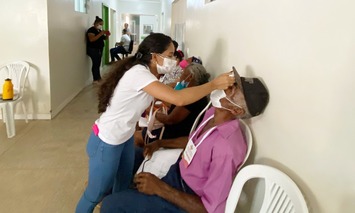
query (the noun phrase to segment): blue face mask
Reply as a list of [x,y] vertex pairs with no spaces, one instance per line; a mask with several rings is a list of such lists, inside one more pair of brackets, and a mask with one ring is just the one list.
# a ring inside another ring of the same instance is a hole
[[185,80],[181,81],[183,82],[178,82],[175,87],[174,90],[181,90],[187,87],[189,83],[190,82],[185,82]]
[[185,89],[189,84],[189,82],[186,82],[184,79],[181,83],[184,87]]

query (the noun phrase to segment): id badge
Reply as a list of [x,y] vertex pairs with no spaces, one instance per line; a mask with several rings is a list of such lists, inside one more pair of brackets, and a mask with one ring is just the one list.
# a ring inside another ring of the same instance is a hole
[[192,140],[193,139],[190,139],[186,146],[185,150],[184,150],[182,158],[185,168],[189,167],[188,166],[191,162],[195,154],[197,149],[195,145]]

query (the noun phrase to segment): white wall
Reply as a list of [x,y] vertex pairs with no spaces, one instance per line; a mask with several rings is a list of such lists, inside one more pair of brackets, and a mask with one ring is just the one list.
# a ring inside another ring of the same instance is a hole
[[[49,67],[48,44],[47,6],[46,0],[9,1],[4,0],[0,0],[0,26],[2,26],[0,30],[1,37],[0,42],[1,51],[0,52],[0,64],[2,65],[9,62],[20,60],[26,60],[31,66],[28,83],[28,93],[26,93],[32,97],[25,100],[28,112],[32,117],[37,118],[49,119],[51,109],[50,96]],[[21,110],[17,110],[16,118],[24,118]]]
[[86,54],[86,42],[85,33],[88,28],[88,16],[87,14],[74,11],[74,1],[50,0],[48,3],[48,17],[49,39],[50,80],[51,94],[51,102],[53,117],[57,114],[73,99],[92,78],[91,71],[91,62],[89,58]]
[[[249,121],[255,140],[253,162],[270,165],[280,169],[289,175],[299,186],[304,194],[312,212],[317,213],[354,212],[355,206],[355,166],[354,143],[355,133],[353,129],[355,125],[355,97],[352,93],[355,89],[355,54],[354,1],[346,0],[311,1],[286,1],[274,0],[268,1],[246,0],[242,1],[220,0],[204,5],[205,0],[178,0],[176,4],[186,3],[186,43],[190,55],[199,55],[209,71],[215,75],[230,70],[233,65],[245,76],[262,76],[270,91],[270,102],[264,114]],[[178,13],[173,10],[173,24]]]
[[161,4],[160,0],[143,1],[135,0],[117,0],[117,4],[119,12],[122,13],[135,14],[140,15],[138,14],[151,15],[159,15],[159,14],[161,10]]
[[[160,0],[141,1],[133,0],[118,0],[117,3],[117,14],[119,18],[118,22],[118,26],[120,26],[116,29],[122,29],[124,23],[123,23],[121,18],[122,14],[146,15],[152,15],[157,17],[158,19],[158,25],[159,25],[161,14],[161,4]],[[119,40],[121,36],[121,32],[118,32],[119,38],[118,38]],[[160,26],[156,26],[156,29],[160,29],[162,27]]]
[[183,51],[185,55],[186,58],[189,57],[189,48],[186,48],[185,42],[186,26],[186,7],[187,9],[186,3],[188,3],[184,0],[182,1],[175,1],[173,4],[172,17],[173,21],[171,25],[171,34],[170,32],[172,39],[173,39],[178,42],[179,46],[178,49]]
[[[31,66],[29,77],[29,86],[31,98],[26,101],[29,113],[35,119],[50,119],[60,112],[70,100],[78,94],[91,78],[90,63],[88,56],[86,55],[85,38],[85,32],[87,29],[88,15],[74,11],[74,0],[66,1],[52,0],[47,2],[47,0],[11,1],[6,1],[2,0],[0,9],[1,17],[0,22],[2,26],[7,26],[6,30],[13,33],[6,33],[2,30],[0,44],[5,51],[1,51],[0,63],[2,64],[10,61],[19,60],[24,60],[29,62]],[[22,111],[17,109],[16,114],[16,118],[23,118]]]
[[[106,1],[94,0],[90,1],[89,6],[88,14],[80,13],[74,11],[74,0],[68,0],[64,1],[58,0],[40,0],[12,1],[0,0],[0,23],[2,27],[0,31],[1,35],[0,43],[1,47],[0,56],[0,64],[4,64],[16,60],[24,60],[29,62],[31,66],[29,77],[29,93],[32,97],[26,100],[29,113],[35,119],[51,119],[61,111],[86,85],[91,83],[92,79],[91,68],[91,61],[86,54],[85,32],[92,24],[96,15],[102,16],[102,3],[117,10],[117,2],[113,0],[104,0]],[[17,109],[15,118],[23,118],[22,111]]]
[[[74,0],[69,0],[65,1],[59,0],[50,0],[48,3],[48,15],[49,37],[49,50],[50,66],[52,117],[59,113],[84,87],[92,82],[91,65],[91,60],[86,54],[86,39],[85,35],[88,28],[92,26],[96,16],[102,17],[102,4],[103,4],[113,10],[117,10],[117,1],[113,0],[92,0],[88,2],[88,9],[87,14],[74,11]],[[111,43],[115,41],[113,38]]]
[[157,16],[152,16],[140,15],[140,27],[139,25],[140,32],[140,36],[139,41],[142,42],[144,38],[150,34],[151,33],[144,32],[144,25],[150,25],[152,26],[152,30],[153,32],[157,32],[158,26],[158,20]]
[[171,35],[171,28],[172,4],[173,0],[162,0],[161,5],[161,32],[167,35]]

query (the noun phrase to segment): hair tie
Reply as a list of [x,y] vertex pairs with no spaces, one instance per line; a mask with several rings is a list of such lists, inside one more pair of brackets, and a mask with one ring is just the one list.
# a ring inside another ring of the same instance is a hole
[[185,57],[184,56],[184,53],[180,50],[177,51],[181,58]]
[[135,56],[137,59],[141,59],[143,55],[142,53],[138,52],[135,54]]

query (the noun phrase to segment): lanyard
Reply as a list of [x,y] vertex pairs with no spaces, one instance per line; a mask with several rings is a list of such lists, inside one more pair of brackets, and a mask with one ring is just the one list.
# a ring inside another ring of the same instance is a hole
[[205,120],[194,133],[190,139],[189,140],[183,153],[182,159],[183,157],[183,163],[186,168],[187,168],[192,161],[197,151],[197,149],[201,144],[211,133],[217,127],[214,127],[210,129],[205,133],[204,134],[202,138],[197,145],[195,145],[193,140],[195,135],[201,130],[201,128],[205,127],[206,123],[214,117],[213,114],[212,116]]
[[[205,120],[194,133],[191,138],[191,140],[192,140],[199,130],[206,125],[209,120],[211,120],[214,116],[213,114],[212,116]],[[206,132],[200,141],[196,146],[196,148],[204,141],[206,137],[208,137],[211,133],[212,131],[216,129],[216,126],[212,128],[207,132]]]

